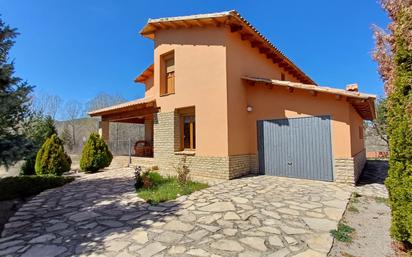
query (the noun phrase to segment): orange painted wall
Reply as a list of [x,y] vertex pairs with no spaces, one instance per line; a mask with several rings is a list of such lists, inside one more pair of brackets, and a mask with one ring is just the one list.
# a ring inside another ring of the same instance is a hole
[[359,131],[360,127],[363,131],[363,120],[353,107],[354,106],[350,106],[350,111],[349,116],[350,114],[351,134],[351,155],[353,156],[365,149],[364,143],[364,139],[363,138],[361,139],[359,135]]
[[[250,42],[240,40],[240,35],[223,28],[192,28],[188,29],[161,30],[155,33],[154,66],[154,72],[153,83],[149,79],[146,83],[147,90],[146,96],[156,96],[156,101],[162,112],[170,112],[182,107],[195,106],[196,116],[196,154],[203,156],[221,156],[247,154],[255,154],[257,149],[256,121],[262,119],[290,118],[311,115],[331,115],[333,154],[335,158],[352,156],[363,149],[363,141],[357,140],[358,132],[358,126],[363,121],[350,104],[343,99],[338,101],[333,95],[319,94],[314,97],[309,92],[297,90],[293,93],[289,93],[285,88],[275,87],[271,89],[260,86],[251,87],[242,80],[241,76],[252,76],[279,79],[282,71],[286,76],[286,80],[297,81],[255,48],[251,48]],[[175,94],[160,97],[161,65],[161,56],[174,50],[175,60]],[[250,114],[245,110],[249,104],[254,108]]]
[[[257,145],[256,120],[291,118],[313,115],[331,115],[332,144],[333,154],[335,158],[351,156],[351,139],[349,113],[349,104],[343,100],[338,101],[332,96],[324,94],[319,94],[313,97],[308,91],[296,90],[291,94],[286,88],[275,87],[271,89],[267,87],[257,85],[252,87],[244,83],[243,86],[247,88],[248,94],[248,104],[253,107],[253,111],[246,114],[248,121],[248,126],[247,126],[249,137],[248,147],[247,151],[250,153],[256,153]],[[234,149],[232,154],[241,154],[240,150],[245,151],[245,145],[242,148]]]
[[[227,123],[227,105],[226,74],[226,53],[225,30],[222,28],[191,28],[189,29],[163,30],[156,32],[155,37],[154,64],[154,83],[153,90],[156,97],[157,105],[161,108],[161,112],[169,112],[173,111],[177,108],[195,106],[196,124],[196,154],[206,156],[228,156]],[[169,52],[174,50],[175,60],[175,94],[160,97],[160,71],[161,55]]]
[[[241,80],[241,76],[250,76],[279,79],[282,69],[268,59],[255,48],[251,48],[249,41],[241,41],[239,34],[227,32],[228,43],[227,50],[228,74],[228,117],[229,155],[252,154],[256,154],[257,147],[256,120],[287,118],[312,115],[332,115],[332,140],[334,157],[346,157],[351,156],[351,136],[349,122],[349,104],[344,101],[337,101],[334,97],[323,94],[319,94],[315,97],[311,96],[309,92],[296,90],[293,94],[289,93],[286,89],[274,87],[272,90],[259,86],[251,87]],[[248,105],[253,106],[253,110],[250,114],[245,110]],[[286,80],[293,81],[297,80],[286,73]]]
[[145,97],[155,97],[156,95],[156,94],[153,83],[154,82],[154,78],[152,74],[149,78],[148,77],[144,83],[145,85]]

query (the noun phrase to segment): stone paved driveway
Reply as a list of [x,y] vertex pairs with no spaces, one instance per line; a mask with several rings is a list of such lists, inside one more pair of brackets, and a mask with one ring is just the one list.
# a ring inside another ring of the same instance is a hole
[[186,197],[156,206],[150,206],[137,197],[133,189],[132,170],[120,169],[89,175],[84,175],[76,181],[61,188],[49,190],[38,195],[20,209],[5,227],[0,243],[0,256],[50,257],[55,256],[213,256],[306,256],[310,257],[325,256],[333,243],[328,231],[335,228],[345,208],[351,191],[342,186],[332,183],[262,176],[239,179],[219,184]]

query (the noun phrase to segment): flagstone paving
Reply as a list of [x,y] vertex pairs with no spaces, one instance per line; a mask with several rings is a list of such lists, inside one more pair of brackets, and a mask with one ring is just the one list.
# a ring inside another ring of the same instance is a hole
[[35,197],[21,208],[7,223],[0,239],[0,256],[50,256],[114,256],[118,257],[137,256],[241,256],[268,256],[272,257],[293,256],[326,256],[332,244],[332,239],[328,231],[335,228],[344,211],[352,189],[333,183],[263,176],[244,178],[221,183],[176,200],[155,206],[151,206],[141,200],[136,194],[133,187],[133,171],[129,169],[118,169],[100,173],[83,175],[74,182],[59,188],[48,190]]

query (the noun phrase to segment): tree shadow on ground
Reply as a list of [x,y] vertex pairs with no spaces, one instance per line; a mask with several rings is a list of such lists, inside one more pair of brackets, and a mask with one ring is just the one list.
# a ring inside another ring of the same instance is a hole
[[367,162],[359,179],[357,183],[357,186],[359,186],[371,184],[384,184],[385,179],[388,175],[388,170],[389,166],[387,160],[367,160]]
[[[139,231],[146,231],[150,229],[154,229],[176,216],[184,197],[155,206],[151,206],[138,197],[134,187],[132,176],[118,176],[111,179],[103,173],[89,174],[65,186],[45,191],[35,197],[21,208],[9,221],[8,225],[18,222],[29,222],[23,225],[15,227],[11,226],[6,227],[3,232],[3,238],[14,235],[21,234],[20,238],[24,238],[24,242],[20,243],[23,248],[30,245],[22,254],[34,256],[36,251],[45,251],[46,245],[56,245],[62,251],[59,256],[75,256],[84,254],[117,253],[127,247],[133,247],[137,249],[141,247],[138,242],[133,241],[133,235]],[[150,233],[149,237],[154,237],[156,233]],[[27,243],[34,239],[38,243]],[[83,179],[88,176],[94,176],[92,178]]]

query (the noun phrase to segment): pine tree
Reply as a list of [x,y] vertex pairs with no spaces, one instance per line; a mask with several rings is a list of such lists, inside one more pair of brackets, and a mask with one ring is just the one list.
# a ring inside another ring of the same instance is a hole
[[4,23],[0,18],[0,164],[4,165],[7,167],[17,161],[22,159],[25,154],[29,151],[29,146],[28,142],[24,136],[22,130],[22,123],[29,115],[29,95],[32,91],[33,87],[22,81],[22,79],[14,75],[14,63],[9,60],[9,52],[11,48],[15,43],[14,39],[18,35],[17,31],[4,24]]

